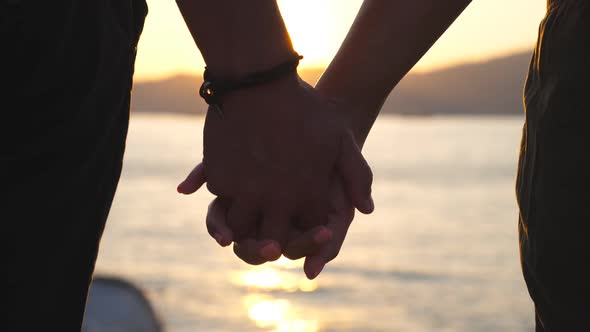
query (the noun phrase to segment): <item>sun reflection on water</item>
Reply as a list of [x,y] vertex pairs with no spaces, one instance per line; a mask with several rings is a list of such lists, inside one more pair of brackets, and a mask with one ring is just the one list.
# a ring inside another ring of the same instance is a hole
[[303,265],[302,261],[291,261],[281,256],[281,259],[263,266],[252,266],[247,270],[240,271],[232,276],[233,283],[253,291],[274,291],[295,292],[299,291],[304,292],[314,292],[318,287],[316,280],[309,280],[303,276],[303,273],[295,273],[289,272],[289,270],[300,269]]
[[280,267],[286,269],[299,269],[303,267],[303,262],[305,262],[301,259],[299,260],[290,260],[287,258],[283,256],[282,255],[279,259],[273,262],[267,263],[267,265],[271,266]]
[[304,292],[312,292],[316,290],[318,286],[316,281],[311,281],[289,273],[285,273],[272,267],[267,267],[267,268],[241,272],[234,276],[234,283],[247,288],[252,291],[281,291],[290,293],[299,291]]
[[306,279],[301,271],[303,261],[291,261],[281,256],[281,259],[263,266],[252,266],[233,275],[231,280],[237,285],[247,289],[248,294],[244,296],[243,300],[248,316],[259,328],[270,329],[274,332],[320,332],[319,322],[315,319],[304,318],[302,313],[298,311],[294,303],[285,298],[278,298],[273,295],[281,292],[286,293],[294,293],[298,292],[309,293],[316,291],[318,287],[317,282]]
[[248,311],[248,317],[255,323],[257,327],[264,328],[273,328],[275,332],[319,332],[319,323],[315,320],[308,320],[300,318],[298,314],[289,301],[284,299],[275,299],[269,296],[254,294],[244,297],[244,303]]

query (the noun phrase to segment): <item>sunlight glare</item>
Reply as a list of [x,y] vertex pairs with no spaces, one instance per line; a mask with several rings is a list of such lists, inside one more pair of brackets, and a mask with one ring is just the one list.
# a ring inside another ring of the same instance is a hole
[[252,271],[246,272],[242,275],[241,280],[241,284],[252,288],[256,288],[266,290],[271,290],[282,289],[285,287],[283,278],[274,270],[269,268],[261,271]]
[[295,260],[291,260],[285,257],[286,256],[281,256],[278,260],[271,262],[268,263],[269,266],[277,267],[285,269],[299,269],[303,267],[304,261],[303,259]]
[[289,310],[289,305],[288,301],[284,300],[263,300],[256,303],[249,307],[248,315],[254,322],[255,320],[257,326],[262,328],[266,328],[277,325],[284,321]]
[[288,28],[295,50],[304,56],[307,63],[321,64],[326,63],[325,54],[325,41],[331,37],[327,35],[327,30],[325,27],[321,28],[316,24],[322,21],[324,13],[326,13],[325,4],[320,1],[316,1],[313,5],[302,3],[298,1],[281,1],[280,4],[282,16]]
[[298,274],[293,274],[270,267],[263,268],[253,268],[250,270],[237,273],[232,279],[235,285],[246,286],[247,288],[265,291],[276,291],[295,292],[299,291],[304,292],[314,292],[318,287],[317,281],[313,280],[309,280]]
[[278,3],[284,20],[292,40],[295,50],[305,57],[302,63],[303,66],[312,67],[325,67],[331,60],[338,50],[350,27],[363,0],[349,0],[345,1],[337,0],[279,0]]
[[[546,2],[538,0],[498,0],[474,2],[463,15],[418,65],[421,70],[439,68],[454,63],[483,59],[531,47],[536,38],[538,23],[545,13]],[[150,10],[141,39],[135,71],[135,77],[139,79],[151,79],[162,78],[179,73],[201,75],[204,63],[180,14],[174,1],[164,1],[148,0]],[[296,51],[305,56],[301,67],[324,67],[328,65],[347,33],[363,1],[359,0],[279,0],[278,3],[294,44]]]
[[273,332],[315,332],[319,331],[319,322],[315,320],[306,320],[300,318],[287,300],[281,299],[274,299],[270,297],[257,295],[250,295],[244,298],[244,303],[248,311],[248,317],[255,323],[257,327],[264,328],[273,328]]

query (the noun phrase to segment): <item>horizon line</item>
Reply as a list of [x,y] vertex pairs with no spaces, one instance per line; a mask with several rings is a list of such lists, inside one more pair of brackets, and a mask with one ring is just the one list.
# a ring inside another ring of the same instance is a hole
[[[439,66],[434,66],[426,68],[414,68],[407,74],[428,74],[464,66],[472,65],[483,64],[527,53],[532,53],[532,47],[522,47],[514,50],[491,55],[486,57],[476,57],[466,60],[450,62]],[[192,72],[178,72],[174,73],[169,73],[162,75],[157,75],[134,78],[134,83],[147,83],[164,81],[180,77],[199,77],[203,74]],[[324,71],[329,65],[302,65],[298,72]]]

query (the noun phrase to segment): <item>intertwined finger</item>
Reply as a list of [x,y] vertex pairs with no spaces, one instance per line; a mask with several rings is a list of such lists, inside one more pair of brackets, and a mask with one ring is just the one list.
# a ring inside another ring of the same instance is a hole
[[318,226],[304,233],[298,232],[294,232],[283,252],[284,256],[292,260],[296,260],[306,256],[318,254],[322,247],[332,239],[332,231],[325,226]]
[[349,198],[346,194],[340,181],[335,181],[332,188],[330,212],[328,215],[328,223],[326,226],[332,233],[331,239],[315,253],[307,256],[304,265],[304,272],[309,279],[313,279],[317,277],[323,269],[326,264],[332,260],[338,255],[346,237],[349,228],[354,217],[354,208]]
[[359,147],[351,134],[347,134],[342,138],[340,154],[338,162],[338,170],[346,185],[346,189],[353,204],[360,212],[367,214],[372,213],[374,209],[374,204],[371,195],[371,188],[373,179],[373,175],[371,169],[361,152]]
[[253,239],[246,239],[239,242],[234,243],[234,253],[245,262],[252,265],[259,265],[270,261],[274,261],[281,257],[280,245],[275,241],[270,240],[260,241]]
[[245,198],[233,199],[227,214],[227,226],[231,228],[234,234],[234,241],[238,242],[248,237],[248,235],[256,231],[259,218],[259,214],[256,204]]
[[318,226],[325,225],[328,223],[328,217],[327,219],[330,203],[329,191],[324,193],[319,193],[312,196],[307,199],[303,199],[299,207],[300,214],[297,219],[297,224],[301,229],[308,230]]
[[208,208],[206,220],[206,224],[208,232],[221,246],[226,247],[232,243],[233,239],[233,233],[229,227],[228,229],[226,222],[226,218],[228,206],[227,201],[223,199],[218,197],[211,202]]
[[323,246],[313,255],[307,255],[304,265],[304,272],[309,279],[313,279],[317,277],[323,269],[326,264],[332,260],[338,255],[343,244],[350,225],[352,220],[343,219],[340,217],[333,216],[334,219],[327,226],[332,232],[331,241],[328,242]]
[[[279,250],[281,250],[287,241],[289,229],[291,225],[292,217],[291,209],[288,208],[279,204],[273,204],[268,206],[262,214],[262,219],[258,234],[258,240],[272,240],[279,244]],[[276,259],[277,259],[281,256],[279,255]]]

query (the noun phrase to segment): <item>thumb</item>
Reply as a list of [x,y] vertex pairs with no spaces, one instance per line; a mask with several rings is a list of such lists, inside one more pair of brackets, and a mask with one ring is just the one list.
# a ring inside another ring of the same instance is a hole
[[197,191],[206,181],[204,166],[202,163],[199,163],[189,174],[186,179],[179,184],[177,188],[178,193],[188,195],[193,193]]
[[345,184],[349,196],[353,204],[361,213],[368,214],[372,213],[374,209],[374,203],[371,195],[373,176],[371,169],[361,152],[359,147],[351,134],[347,134],[342,138],[340,153],[337,164],[338,170]]

